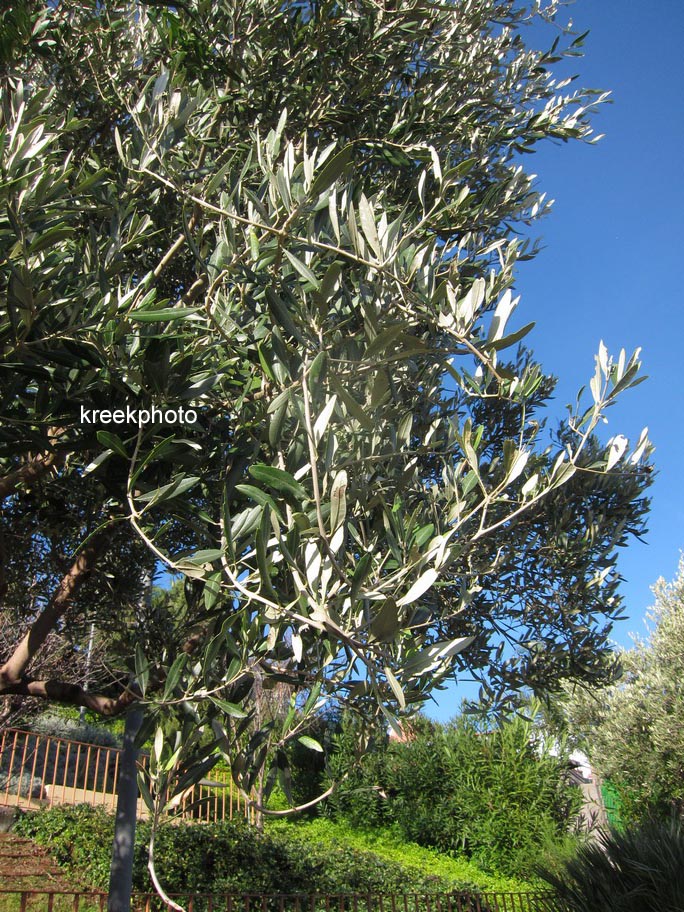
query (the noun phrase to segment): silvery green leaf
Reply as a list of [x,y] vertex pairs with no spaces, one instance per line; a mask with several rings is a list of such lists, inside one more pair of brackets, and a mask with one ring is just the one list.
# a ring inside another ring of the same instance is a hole
[[439,577],[438,571],[433,568],[429,568],[416,580],[405,595],[397,601],[397,605],[400,607],[410,604],[418,599],[431,588]]

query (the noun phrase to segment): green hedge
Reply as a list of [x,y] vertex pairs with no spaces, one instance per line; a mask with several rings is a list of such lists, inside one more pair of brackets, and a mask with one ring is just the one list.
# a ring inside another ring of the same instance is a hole
[[[344,846],[316,845],[298,838],[295,832],[277,832],[261,834],[240,820],[219,824],[178,824],[162,826],[157,836],[156,865],[162,883],[168,892],[359,893],[431,893],[452,892],[456,887],[453,882],[382,858],[375,854]],[[27,813],[17,823],[14,830],[48,846],[57,863],[75,879],[94,887],[107,888],[114,817],[101,810],[82,805]],[[134,890],[147,892],[152,889],[145,863],[150,824],[144,822],[138,825],[135,848]],[[462,883],[458,888],[473,889],[473,883]]]
[[487,872],[463,856],[449,855],[406,841],[397,826],[385,828],[354,828],[345,823],[324,818],[312,819],[291,819],[267,820],[266,827],[268,832],[280,831],[289,839],[296,839],[321,848],[325,846],[345,846],[365,852],[370,852],[385,860],[399,864],[406,870],[418,871],[425,875],[431,875],[450,884],[452,889],[460,889],[465,884],[473,884],[473,888],[484,892],[501,893],[534,892],[539,889],[539,882],[507,877]]

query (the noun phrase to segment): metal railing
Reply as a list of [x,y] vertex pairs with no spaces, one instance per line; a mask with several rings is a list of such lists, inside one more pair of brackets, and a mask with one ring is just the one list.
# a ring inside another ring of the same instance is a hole
[[107,894],[99,891],[74,891],[6,890],[0,887],[0,906],[4,912],[106,912],[107,904]]
[[[0,737],[0,806],[15,806],[25,809],[51,808],[55,805],[74,805],[83,803],[113,811],[116,805],[116,790],[121,750],[114,747],[97,745],[15,729],[6,729]],[[173,816],[205,822],[218,822],[238,816],[251,818],[252,810],[234,785],[227,770],[212,771],[211,779],[201,782],[184,792],[173,812]],[[138,803],[138,814],[142,818],[149,814],[141,798]],[[144,769],[150,758],[143,754],[139,765]]]
[[[289,894],[234,893],[216,894],[174,894],[169,897],[190,912],[561,912],[551,893],[509,893],[489,892],[473,894],[455,892],[448,894]],[[69,891],[3,890],[0,886],[0,904],[10,912],[102,912],[106,909],[107,893],[97,891]],[[136,912],[154,912],[168,908],[156,894],[133,894],[132,909]]]
[[[169,897],[190,912],[558,912],[551,893],[504,893],[484,892],[478,893],[455,892],[438,894],[412,893],[379,893],[291,894],[233,893],[219,894],[174,894]],[[136,894],[134,905],[137,912],[151,912],[166,908],[156,894]]]

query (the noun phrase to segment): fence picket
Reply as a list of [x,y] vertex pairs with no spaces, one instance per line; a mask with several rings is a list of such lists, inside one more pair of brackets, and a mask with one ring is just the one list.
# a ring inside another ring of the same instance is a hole
[[9,794],[11,786],[11,781],[12,771],[14,767],[14,759],[16,748],[17,737],[17,733],[15,731],[13,740],[12,749],[10,763],[7,776],[7,784],[5,794],[5,803],[9,803]]
[[[115,807],[120,755],[120,748],[97,745],[16,729],[4,729],[0,738],[0,805],[35,808],[34,781],[40,779],[40,792],[36,797],[50,808],[62,804],[70,805],[83,802],[111,810]],[[201,822],[218,822],[241,814],[253,822],[254,812],[249,802],[241,799],[239,791],[235,789],[229,772],[217,771],[211,775],[212,782],[193,785],[181,798],[176,816]],[[144,770],[148,762],[147,755],[142,755],[139,766]],[[140,804],[140,813],[146,816],[147,810]]]

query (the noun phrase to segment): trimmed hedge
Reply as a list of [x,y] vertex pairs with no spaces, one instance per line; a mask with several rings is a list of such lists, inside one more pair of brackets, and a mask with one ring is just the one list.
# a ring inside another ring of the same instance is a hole
[[406,871],[413,870],[449,883],[452,889],[463,889],[463,884],[473,884],[473,892],[478,891],[498,893],[534,892],[539,889],[539,882],[503,876],[484,871],[473,862],[460,855],[449,855],[406,841],[397,826],[385,829],[373,828],[354,828],[345,823],[321,817],[317,819],[283,819],[266,821],[267,832],[282,832],[286,838],[299,840],[309,845],[338,847],[342,845],[364,852],[370,852],[385,860],[400,864]]
[[[163,825],[158,832],[156,846],[156,868],[167,892],[360,893],[437,893],[476,889],[472,883],[459,884],[382,858],[373,853],[342,846],[314,845],[290,832],[261,833],[238,820],[217,824],[185,824]],[[15,831],[48,846],[57,863],[75,880],[86,881],[88,886],[107,889],[114,818],[102,810],[81,805],[26,813],[16,822]],[[146,866],[150,824],[143,822],[137,826],[134,869],[134,890],[147,892],[152,889]]]

